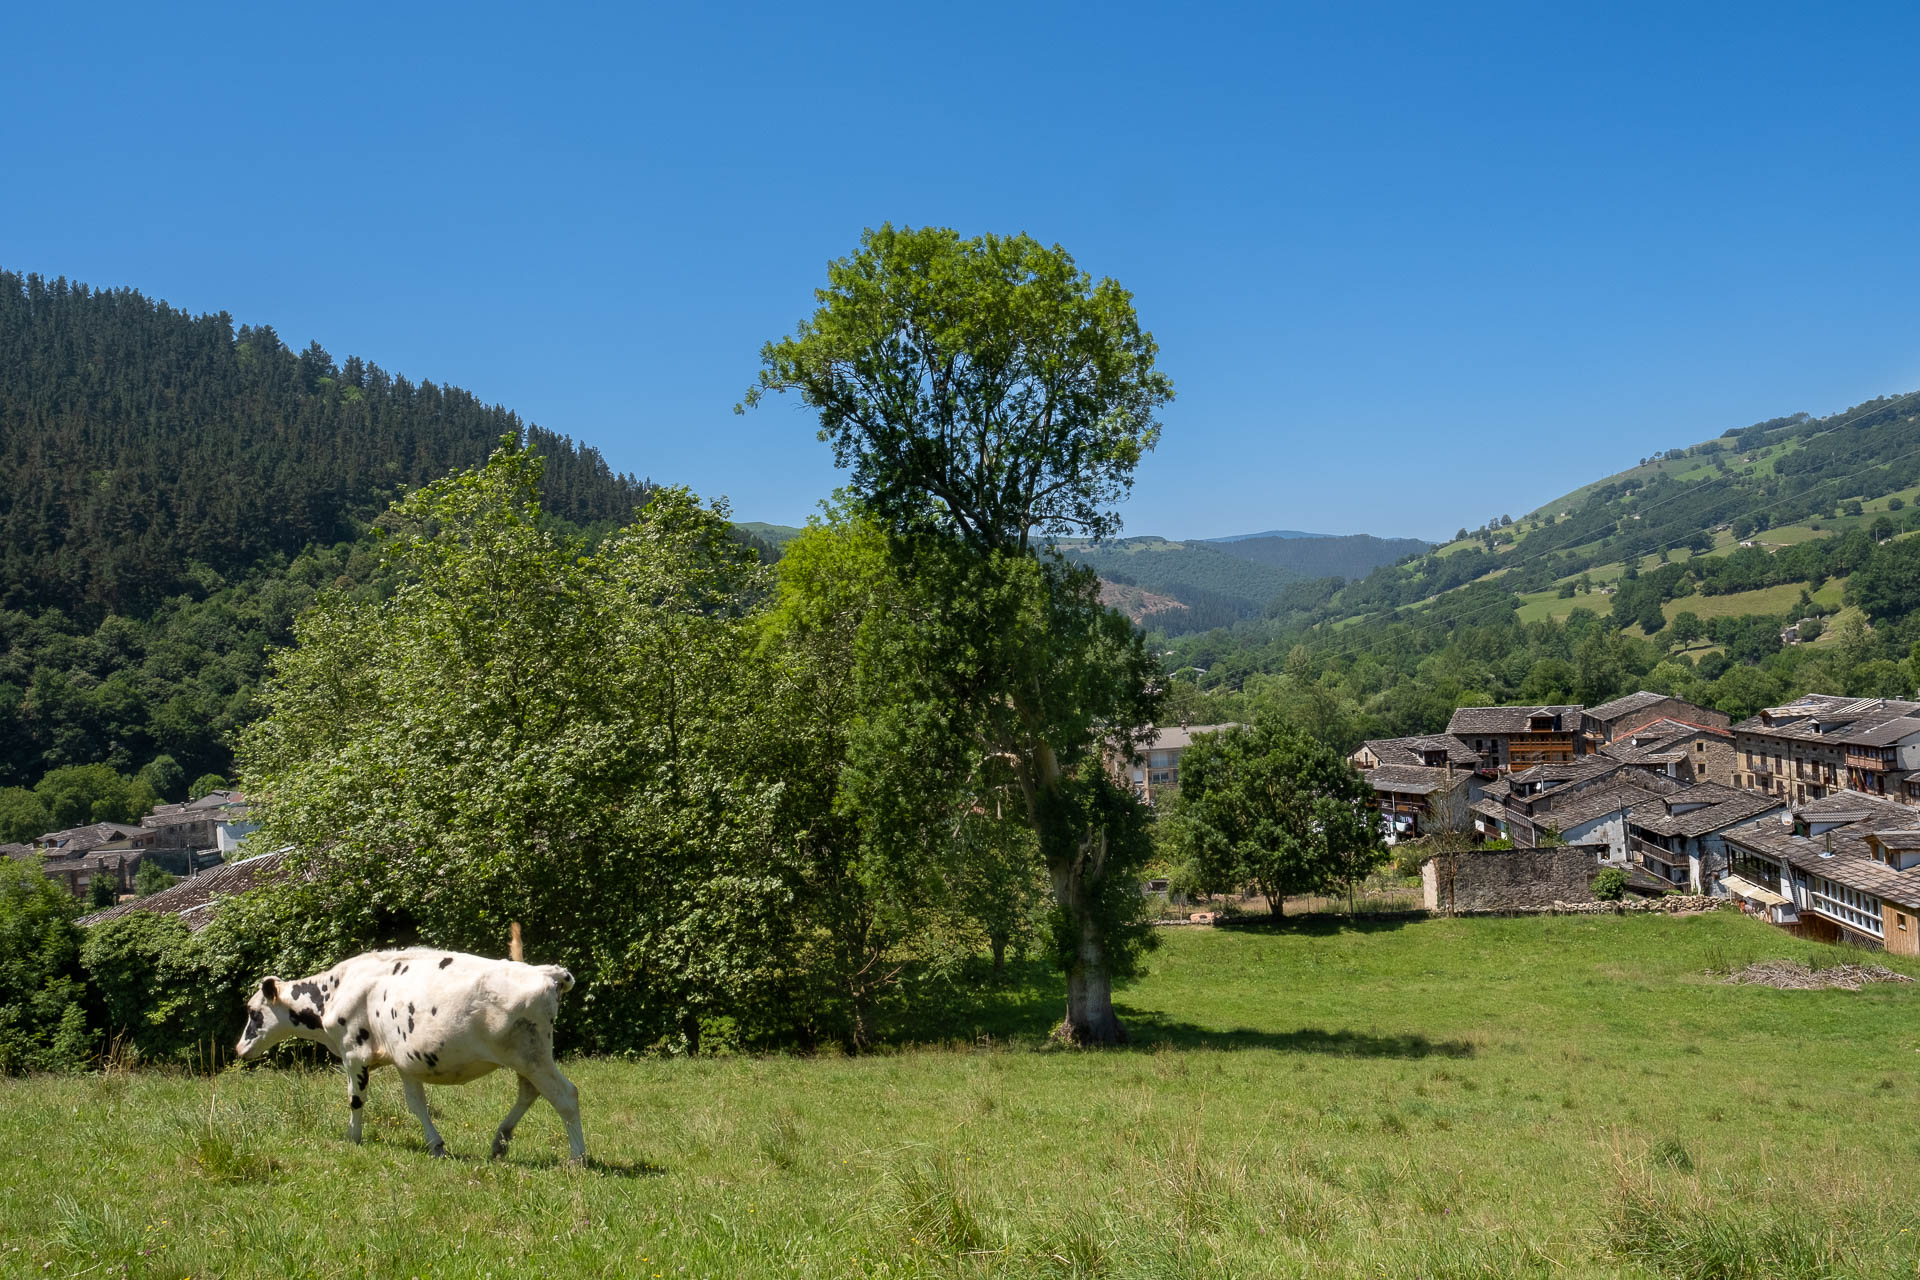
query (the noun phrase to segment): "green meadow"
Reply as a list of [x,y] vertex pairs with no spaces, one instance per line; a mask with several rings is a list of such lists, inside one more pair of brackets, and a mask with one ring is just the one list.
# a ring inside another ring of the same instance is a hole
[[1920,1089],[1920,984],[1801,992],[1725,984],[1715,975],[1758,959],[1859,960],[1722,911],[1699,916],[1360,921],[1304,917],[1269,929],[1169,929],[1148,975],[1122,994],[1133,1047],[1098,1053],[1048,1047],[1056,983],[1038,968],[920,1030],[923,1044],[864,1057],[576,1060],[563,1064],[582,1089],[591,1164],[567,1167],[562,1126],[544,1102],[528,1115],[506,1160],[483,1159],[513,1084],[502,1076],[429,1092],[453,1158],[429,1160],[391,1072],[375,1074],[365,1146],[347,1144],[344,1081],[323,1067],[233,1068],[212,1076],[121,1070],[0,1082],[0,1274],[83,1276],[1598,1276],[1763,1277],[1913,1275],[1920,1266],[1920,1204],[1909,1192]]

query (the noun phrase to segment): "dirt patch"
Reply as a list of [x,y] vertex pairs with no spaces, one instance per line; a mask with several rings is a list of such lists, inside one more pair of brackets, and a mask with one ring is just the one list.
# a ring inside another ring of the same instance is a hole
[[1858,990],[1865,984],[1879,982],[1913,982],[1912,978],[1877,964],[1844,964],[1816,970],[1798,962],[1781,960],[1755,963],[1728,976],[1725,981],[1731,984],[1762,985],[1788,990],[1842,989]]

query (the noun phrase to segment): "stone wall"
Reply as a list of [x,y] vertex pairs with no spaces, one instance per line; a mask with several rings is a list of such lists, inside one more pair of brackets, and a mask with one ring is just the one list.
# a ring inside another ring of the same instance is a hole
[[1574,847],[1441,854],[1424,862],[1422,870],[1425,907],[1432,912],[1509,911],[1549,910],[1560,904],[1595,903],[1589,884],[1601,866],[1592,850]]
[[1728,898],[1703,895],[1682,895],[1676,894],[1650,898],[1639,898],[1630,895],[1620,901],[1567,903],[1555,903],[1548,909],[1551,914],[1617,914],[1655,912],[1673,913],[1710,910],[1732,907],[1734,903]]

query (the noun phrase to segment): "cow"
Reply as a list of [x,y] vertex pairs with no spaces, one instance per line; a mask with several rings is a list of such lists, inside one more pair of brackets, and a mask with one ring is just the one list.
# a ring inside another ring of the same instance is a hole
[[424,948],[363,953],[315,975],[290,982],[268,975],[247,1001],[247,1023],[235,1050],[242,1060],[254,1060],[279,1041],[295,1037],[322,1044],[341,1060],[349,1082],[350,1140],[360,1142],[367,1085],[371,1069],[390,1064],[401,1074],[408,1107],[421,1123],[431,1156],[445,1157],[446,1147],[430,1116],[424,1084],[464,1084],[504,1066],[519,1077],[519,1096],[494,1135],[492,1157],[504,1156],[516,1125],[537,1097],[545,1097],[566,1122],[574,1163],[585,1162],[585,1146],[576,1088],[555,1066],[551,1036],[560,996],[575,984],[567,969]]

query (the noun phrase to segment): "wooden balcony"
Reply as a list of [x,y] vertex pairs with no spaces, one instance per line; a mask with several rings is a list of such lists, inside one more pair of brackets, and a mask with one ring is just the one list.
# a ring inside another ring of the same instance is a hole
[[1667,866],[1684,868],[1688,866],[1688,856],[1684,853],[1675,852],[1652,842],[1636,836],[1629,835],[1629,848],[1638,860],[1653,860]]

